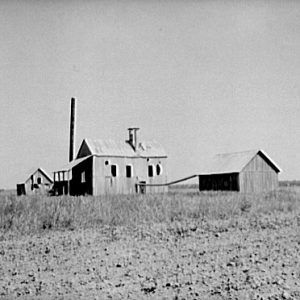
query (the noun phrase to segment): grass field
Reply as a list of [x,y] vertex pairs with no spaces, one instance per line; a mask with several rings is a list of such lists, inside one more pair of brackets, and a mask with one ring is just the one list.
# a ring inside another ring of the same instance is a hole
[[24,298],[33,299],[214,299],[300,299],[300,191],[298,187],[281,187],[278,191],[261,195],[244,195],[236,193],[200,193],[193,187],[178,186],[171,189],[168,194],[100,197],[17,197],[11,193],[1,193],[0,198],[0,297],[4,299]]
[[218,220],[223,219],[234,219],[246,213],[251,216],[278,211],[297,211],[299,207],[299,195],[296,188],[284,188],[276,192],[260,195],[244,195],[236,193],[220,192],[201,193],[192,188],[175,187],[167,194],[149,195],[89,197],[71,197],[67,196],[57,197],[27,196],[17,197],[13,195],[6,195],[0,196],[0,227],[1,233],[10,232],[29,234],[40,232],[44,230],[92,228],[96,226],[107,225],[118,226],[116,225],[134,226],[147,223],[151,224],[164,222],[183,221],[189,219],[201,220],[206,219]]

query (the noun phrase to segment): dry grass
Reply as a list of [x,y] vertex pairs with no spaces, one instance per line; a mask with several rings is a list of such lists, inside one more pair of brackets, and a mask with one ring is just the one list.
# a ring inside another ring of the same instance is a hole
[[142,195],[94,197],[43,197],[39,196],[25,197],[17,197],[13,195],[0,195],[0,230],[1,234],[9,233],[34,234],[46,230],[73,230],[79,228],[90,228],[104,225],[113,226],[123,225],[128,226],[137,226],[141,224],[168,223],[175,221],[183,221],[224,220],[233,221],[246,214],[250,217],[279,212],[300,212],[300,193],[293,189],[283,188],[276,192],[263,195],[244,195],[236,193],[198,193],[200,192],[174,190],[167,194],[151,195]]

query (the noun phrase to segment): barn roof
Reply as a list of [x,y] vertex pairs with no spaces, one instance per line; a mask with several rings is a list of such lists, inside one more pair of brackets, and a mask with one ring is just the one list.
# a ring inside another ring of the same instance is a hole
[[221,174],[232,173],[240,173],[256,155],[260,155],[277,173],[281,171],[280,167],[262,150],[250,150],[248,151],[238,152],[232,153],[218,154],[211,158],[207,162],[204,166],[199,175]]
[[125,142],[111,140],[91,139],[84,139],[79,149],[77,157],[81,157],[81,149],[87,146],[89,155],[106,156],[131,157],[168,157],[164,149],[158,142],[154,141],[142,142],[138,143],[138,147],[136,152],[129,143]]

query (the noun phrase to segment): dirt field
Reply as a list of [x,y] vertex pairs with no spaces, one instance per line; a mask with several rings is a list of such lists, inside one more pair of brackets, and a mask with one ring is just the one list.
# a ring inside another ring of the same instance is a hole
[[245,211],[241,214],[232,218],[205,219],[191,218],[151,224],[141,224],[137,226],[116,226],[106,225],[83,229],[55,230],[46,230],[40,233],[20,236],[10,232],[1,235],[0,250],[0,299],[14,299],[18,297],[25,299],[213,299],[300,299],[300,217],[299,210],[275,210],[269,213],[264,212],[255,214]]

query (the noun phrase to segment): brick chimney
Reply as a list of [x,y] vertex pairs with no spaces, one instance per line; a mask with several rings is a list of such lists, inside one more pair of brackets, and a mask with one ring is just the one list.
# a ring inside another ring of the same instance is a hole
[[136,127],[131,127],[133,128],[128,128],[129,134],[129,140],[126,141],[131,145],[135,152],[137,150],[138,144],[137,135],[137,131],[140,129]]

